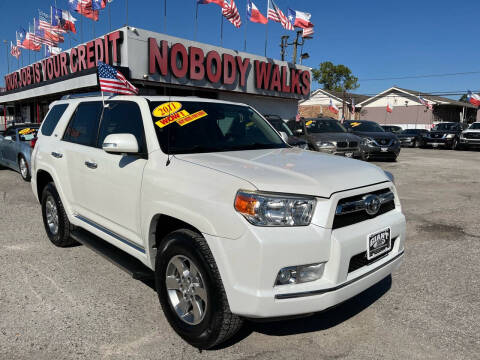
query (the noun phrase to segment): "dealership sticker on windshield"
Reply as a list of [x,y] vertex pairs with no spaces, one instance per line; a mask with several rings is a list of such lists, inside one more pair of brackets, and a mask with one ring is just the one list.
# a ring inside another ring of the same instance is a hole
[[308,126],[312,124],[313,122],[314,121],[310,120],[306,122],[306,126]]
[[181,126],[187,125],[188,124],[194,121],[204,117],[208,115],[207,114],[204,110],[201,110],[181,119],[177,120],[177,123]]
[[20,136],[21,135],[24,135],[29,134],[36,131],[35,130],[35,129],[30,128],[26,128],[19,131]]
[[155,122],[155,124],[161,128],[162,128],[172,123],[176,122],[189,116],[190,116],[190,112],[189,114],[186,110],[181,110],[177,112],[161,119]]
[[354,122],[349,124],[353,127],[355,127],[360,125],[362,124],[358,122]]
[[165,117],[173,114],[180,110],[182,108],[182,104],[179,102],[166,102],[156,107],[152,112],[153,116],[158,117]]

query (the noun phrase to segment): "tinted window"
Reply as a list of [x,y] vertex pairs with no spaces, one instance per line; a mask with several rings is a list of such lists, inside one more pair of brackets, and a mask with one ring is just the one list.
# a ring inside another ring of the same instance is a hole
[[460,124],[456,123],[440,123],[436,125],[435,125],[433,129],[435,131],[456,131],[461,130],[461,128]]
[[139,148],[139,152],[146,153],[144,130],[142,117],[139,106],[133,102],[108,102],[108,106],[105,108],[100,127],[98,142],[98,147],[101,147],[106,137],[111,134],[126,133],[134,135],[137,140]]
[[469,129],[471,129],[480,130],[480,123],[473,123],[470,127]]
[[347,131],[338,121],[334,120],[311,119],[306,121],[307,132],[316,133],[342,133]]
[[350,128],[354,131],[367,132],[385,132],[383,128],[376,123],[374,122],[370,122],[350,121],[345,121],[343,125],[348,128]]
[[103,106],[101,102],[86,102],[78,105],[78,106],[64,134],[63,140],[87,146],[95,146],[96,142],[99,122]]
[[151,109],[156,131],[162,150],[166,153],[174,154],[230,151],[264,149],[283,148],[287,147],[276,131],[256,112],[251,108],[247,106],[208,102],[185,101],[180,104],[182,107],[169,116],[160,109],[168,107],[163,102],[150,102]]
[[52,135],[53,132],[58,122],[68,106],[68,104],[59,104],[61,105],[56,105],[52,107],[52,108],[48,113],[46,117],[43,122],[43,124],[41,130],[42,135],[48,136]]
[[278,131],[281,132],[285,132],[287,135],[292,136],[293,134],[289,127],[286,124],[283,120],[279,119],[268,119],[268,120],[273,127]]

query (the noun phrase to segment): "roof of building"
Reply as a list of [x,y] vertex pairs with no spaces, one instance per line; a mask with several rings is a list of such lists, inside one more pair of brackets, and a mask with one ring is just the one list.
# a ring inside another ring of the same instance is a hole
[[357,105],[363,106],[364,104],[374,100],[375,99],[381,97],[390,92],[395,91],[401,92],[411,96],[417,97],[420,96],[436,105],[449,105],[467,107],[472,108],[476,108],[475,106],[469,103],[454,100],[444,97],[433,95],[423,92],[415,90],[411,90],[398,87],[394,86],[374,96],[364,100],[361,103],[357,103]]
[[[351,104],[351,99],[353,99],[355,103],[356,104],[357,104],[366,100],[370,97],[365,95],[360,94],[356,94],[348,92],[343,93],[343,92],[336,91],[323,89],[317,89],[310,94],[309,99],[312,97],[319,93],[322,93],[329,97],[331,97],[338,101],[343,102],[343,98],[345,95],[345,101],[347,104]],[[307,99],[300,101],[300,104],[305,101],[308,100],[308,99]]]

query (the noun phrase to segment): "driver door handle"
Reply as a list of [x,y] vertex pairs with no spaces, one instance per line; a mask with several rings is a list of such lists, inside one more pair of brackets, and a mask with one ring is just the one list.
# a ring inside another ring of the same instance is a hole
[[98,167],[97,163],[92,162],[88,161],[85,161],[85,164],[88,168],[95,169]]
[[56,158],[62,158],[63,156],[63,154],[55,152],[52,152],[51,155]]

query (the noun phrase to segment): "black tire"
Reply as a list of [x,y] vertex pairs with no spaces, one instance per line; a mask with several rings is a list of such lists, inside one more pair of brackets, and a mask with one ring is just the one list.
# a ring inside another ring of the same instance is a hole
[[[53,182],[49,182],[43,190],[41,197],[42,215],[45,229],[50,240],[55,246],[62,247],[67,247],[76,244],[76,241],[70,237],[70,232],[75,228],[70,224],[69,220],[55,186]],[[57,224],[58,228],[56,232],[52,230],[47,219],[47,201],[53,201],[56,207],[57,219]]]
[[[155,278],[157,293],[165,316],[178,335],[191,345],[200,349],[209,349],[227,340],[239,331],[243,323],[243,319],[231,313],[226,295],[219,272],[214,259],[204,238],[198,233],[185,229],[172,232],[165,237],[157,251],[155,270]],[[201,275],[207,295],[206,308],[203,319],[196,325],[188,324],[180,318],[169,300],[166,283],[167,267],[170,260],[177,256],[186,257],[192,261]]]
[[[31,180],[31,176],[29,166],[28,168],[28,163],[23,155],[20,155],[18,159],[18,165],[20,174],[23,180],[28,182],[29,181]],[[25,166],[25,174],[22,170],[22,166]],[[23,165],[22,163],[23,161]]]

